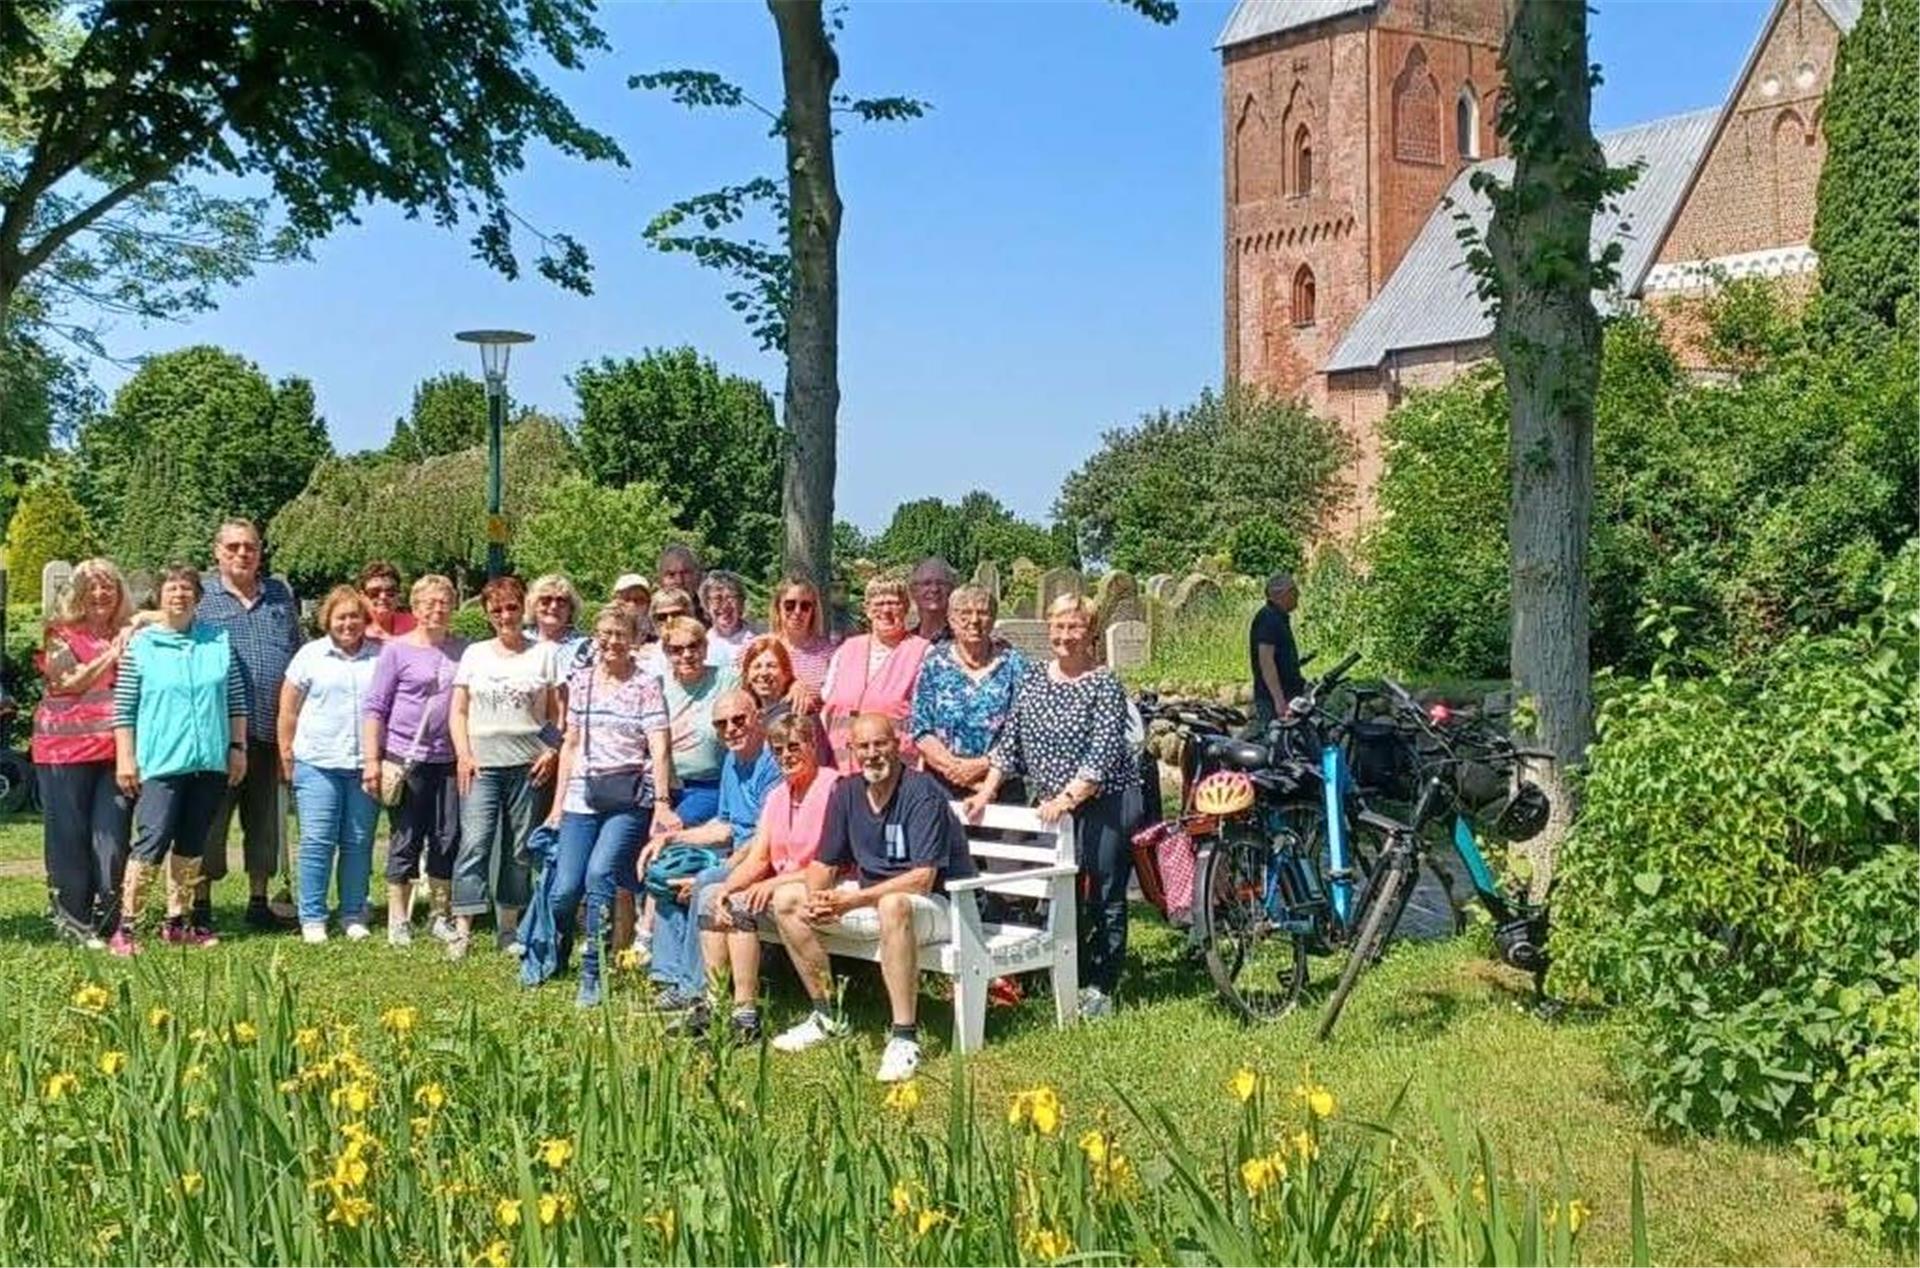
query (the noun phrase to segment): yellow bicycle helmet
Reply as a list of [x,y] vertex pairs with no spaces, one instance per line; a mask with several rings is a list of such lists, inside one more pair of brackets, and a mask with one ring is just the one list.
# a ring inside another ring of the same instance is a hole
[[1211,773],[1195,786],[1193,808],[1197,813],[1219,817],[1225,817],[1242,813],[1253,806],[1256,796],[1254,786],[1248,775],[1241,771],[1222,771]]

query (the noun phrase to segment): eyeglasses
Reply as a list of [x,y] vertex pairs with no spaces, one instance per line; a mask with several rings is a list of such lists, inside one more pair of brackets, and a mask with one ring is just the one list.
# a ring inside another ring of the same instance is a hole
[[258,553],[261,547],[257,542],[241,541],[239,542],[228,542],[220,544],[220,550],[225,553],[233,554],[250,553]]
[[880,610],[900,610],[905,608],[906,604],[901,600],[894,598],[876,598],[868,601],[866,605],[869,609]]
[[691,655],[704,655],[705,647],[704,642],[693,642],[676,644],[662,643],[663,649],[668,655],[675,657],[683,657]]
[[815,607],[815,602],[811,599],[783,599],[780,603],[781,610],[787,612],[811,612]]
[[804,753],[810,748],[806,741],[795,739],[770,744],[769,746],[775,754],[780,755],[791,753]]
[[687,609],[662,609],[651,612],[653,619],[657,622],[663,622],[670,619],[687,615]]
[[541,607],[554,606],[570,606],[570,600],[562,595],[544,595],[536,598],[536,604]]
[[369,586],[363,592],[368,598],[393,598],[397,596],[397,587],[391,586]]
[[742,713],[723,717],[717,716],[712,719],[716,729],[732,729],[736,727],[745,727],[751,719],[751,714]]

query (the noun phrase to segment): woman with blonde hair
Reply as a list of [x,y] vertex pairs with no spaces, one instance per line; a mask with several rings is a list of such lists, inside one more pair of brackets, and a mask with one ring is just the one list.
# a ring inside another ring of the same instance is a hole
[[808,715],[818,714],[821,702],[821,691],[837,642],[828,634],[827,614],[818,588],[810,578],[798,573],[785,576],[772,592],[768,630],[787,652],[793,680],[787,699],[795,712]]
[[95,557],[78,563],[44,633],[37,664],[47,683],[34,715],[31,748],[43,809],[43,848],[54,930],[64,938],[98,949],[117,926],[118,894],[129,846],[131,804],[115,782],[114,686],[130,633],[132,607],[125,579],[110,560]]
[[582,605],[580,595],[570,579],[564,574],[555,572],[539,576],[527,586],[527,604],[537,642],[558,646],[560,658],[559,665],[563,676],[591,656],[592,639],[578,628]]
[[909,720],[918,676],[931,643],[907,630],[908,586],[899,578],[875,578],[867,584],[864,605],[871,632],[848,638],[834,654],[821,689],[821,713],[837,769],[847,775],[859,771],[850,743],[851,721],[862,713],[881,713],[893,719],[901,744],[901,757],[908,766],[917,768],[920,763]]
[[368,894],[377,803],[360,782],[364,765],[361,718],[380,653],[380,642],[369,633],[373,612],[362,590],[340,584],[329,591],[318,612],[322,636],[303,645],[290,661],[281,690],[276,730],[282,780],[293,788],[299,827],[297,858],[299,918],[304,941],[317,944],[327,940],[327,893],[337,858],[339,915],[346,937],[357,941],[368,937]]

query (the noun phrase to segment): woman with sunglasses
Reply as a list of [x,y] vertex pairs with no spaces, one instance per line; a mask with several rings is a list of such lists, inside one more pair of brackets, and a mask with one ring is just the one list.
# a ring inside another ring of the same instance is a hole
[[736,667],[707,664],[708,636],[704,625],[689,615],[669,616],[661,625],[660,651],[669,669],[663,684],[672,738],[673,768],[677,786],[673,806],[683,824],[691,826],[706,822],[717,814],[722,759],[727,751],[713,728],[713,708],[721,694],[739,684]]
[[391,638],[409,633],[415,627],[415,617],[399,608],[400,574],[393,564],[376,559],[362,569],[356,584],[368,607],[370,615],[364,637],[380,644]]
[[827,634],[826,613],[815,583],[803,575],[789,574],[774,590],[769,630],[787,654],[793,681],[787,693],[788,702],[798,714],[816,715],[821,705],[821,690],[837,643]]
[[931,643],[907,630],[908,586],[899,578],[874,578],[866,587],[864,606],[871,632],[848,638],[834,654],[823,685],[821,713],[837,769],[846,774],[858,773],[859,764],[850,744],[852,719],[863,713],[882,713],[893,719],[901,744],[901,758],[908,767],[917,768],[920,764],[909,721],[917,679]]

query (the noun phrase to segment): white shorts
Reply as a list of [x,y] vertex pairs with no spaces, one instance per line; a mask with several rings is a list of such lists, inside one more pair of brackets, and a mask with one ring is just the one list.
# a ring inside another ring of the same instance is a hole
[[[943,894],[915,894],[909,894],[916,944],[923,945],[947,940],[950,934],[950,918],[949,899]],[[823,931],[839,933],[850,938],[867,941],[878,941],[881,935],[878,908],[872,904],[845,912],[833,926],[822,926]],[[836,886],[840,892],[854,891],[862,888],[856,880],[847,880]]]

